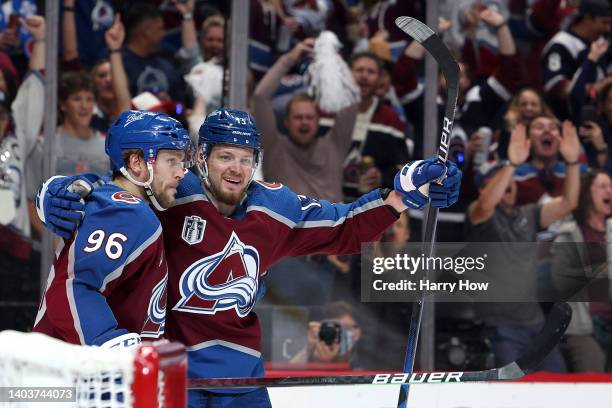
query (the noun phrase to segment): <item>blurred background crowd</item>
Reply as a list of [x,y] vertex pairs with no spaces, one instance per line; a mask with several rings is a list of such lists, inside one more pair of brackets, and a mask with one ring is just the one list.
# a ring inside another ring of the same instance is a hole
[[[438,240],[452,242],[606,242],[606,220],[612,213],[612,55],[609,46],[612,17],[609,0],[440,0],[436,30],[460,62],[459,96],[449,155],[464,171],[460,203],[439,213]],[[395,26],[395,17],[412,16],[424,22],[429,1],[420,0],[249,0],[247,95],[249,108],[259,127],[265,152],[261,178],[284,183],[297,193],[337,202],[348,201],[377,187],[392,187],[394,173],[407,161],[424,157],[426,140],[438,135],[424,135],[424,49]],[[59,33],[58,120],[55,140],[56,174],[107,173],[109,163],[104,151],[105,130],[122,111],[131,108],[165,111],[185,124],[195,138],[206,113],[228,103],[230,2],[207,0],[153,0],[147,1],[61,0]],[[38,305],[41,224],[32,203],[43,180],[45,43],[44,1],[11,0],[2,2],[0,14],[0,213],[0,329],[30,330]],[[410,314],[410,303],[362,303],[360,297],[360,257],[320,256],[285,259],[267,272],[266,295],[256,309],[264,327],[264,354],[272,366],[400,370],[403,362]],[[514,360],[543,324],[549,304],[446,304],[435,305],[435,369],[446,370],[489,368]],[[573,303],[574,317],[563,343],[541,368],[559,372],[612,372],[612,306],[607,303]],[[335,113],[325,112],[308,88],[315,39],[324,31],[333,32],[342,46],[340,51],[358,91],[359,101]],[[536,266],[520,262],[520,253],[507,255],[527,277],[582,265],[605,264],[605,246],[591,250],[550,254]],[[404,214],[382,238],[390,248],[421,239],[423,213],[415,211]],[[437,101],[440,119],[444,111],[446,83],[440,74]]]

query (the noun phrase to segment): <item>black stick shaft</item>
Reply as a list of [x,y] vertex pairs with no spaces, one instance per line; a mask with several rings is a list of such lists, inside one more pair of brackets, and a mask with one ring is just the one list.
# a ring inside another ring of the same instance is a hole
[[[399,17],[396,21],[397,26],[421,44],[432,56],[440,66],[445,77],[447,89],[447,97],[445,114],[441,128],[440,139],[437,156],[442,163],[446,163],[448,156],[448,146],[454,120],[458,91],[459,67],[448,49],[437,35],[428,27],[418,20],[407,17]],[[425,296],[423,292],[417,302],[413,305],[410,322],[407,349],[403,369],[405,373],[412,373],[417,349]],[[438,213],[438,209],[429,205],[425,220],[425,233],[423,239],[423,249],[432,258],[435,254],[435,241]],[[399,394],[397,408],[405,408],[409,392],[408,384],[402,386]],[[425,276],[427,279],[428,271]]]

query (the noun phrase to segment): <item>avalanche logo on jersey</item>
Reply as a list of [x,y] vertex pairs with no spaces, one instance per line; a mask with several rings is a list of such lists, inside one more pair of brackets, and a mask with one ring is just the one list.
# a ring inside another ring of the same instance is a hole
[[159,338],[164,333],[165,327],[167,292],[168,273],[164,277],[152,290],[152,294],[148,308],[148,316],[141,331],[141,336],[144,337]]
[[259,282],[259,275],[260,259],[258,251],[253,247],[242,243],[234,231],[233,231],[230,238],[222,251],[197,261],[188,267],[183,273],[180,279],[180,290],[181,298],[173,308],[175,310],[189,313],[208,314],[214,314],[219,311],[234,309],[239,317],[246,317],[253,307],[256,301]]
[[204,232],[206,225],[206,221],[199,217],[194,215],[185,217],[182,233],[182,239],[186,242],[191,245],[201,242],[203,240]]

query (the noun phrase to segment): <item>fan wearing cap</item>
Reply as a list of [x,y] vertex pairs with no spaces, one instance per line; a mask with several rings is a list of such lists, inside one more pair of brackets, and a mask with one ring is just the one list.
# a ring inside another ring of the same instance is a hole
[[[84,202],[74,202],[68,207],[83,211],[83,218],[74,234],[67,232],[75,224],[66,219],[58,220],[68,212],[62,209],[44,214],[48,204],[44,197],[38,197],[37,202],[42,221],[47,225],[54,223],[66,229],[54,230],[65,238],[54,261],[33,330],[76,344],[98,345],[109,348],[134,346],[142,339],[157,339],[164,333],[168,271],[160,222],[148,203],[162,210],[173,203],[179,181],[184,177],[186,160],[192,157],[192,144],[187,132],[179,122],[163,114],[141,111],[127,111],[122,114],[110,128],[106,140],[106,152],[112,163],[113,177],[109,182],[103,183],[94,176],[83,176],[61,195],[79,199],[75,191],[86,197]],[[96,181],[94,189],[82,179]]]
[[[567,106],[567,98],[577,84],[572,80],[575,74],[580,68],[589,53],[591,43],[610,33],[612,20],[611,13],[611,8],[609,0],[581,0],[578,10],[568,29],[560,31],[550,39],[543,50],[543,76],[545,95],[549,103],[557,116],[564,119],[569,117]],[[612,62],[607,54],[596,60],[598,81],[606,77]]]
[[[577,206],[580,181],[579,167],[577,162],[580,146],[575,129],[571,123],[567,121],[563,123],[561,135],[557,132],[554,136],[564,159],[569,163],[563,187],[563,194],[543,204],[534,203],[520,206],[516,204],[517,184],[512,178],[516,167],[528,159],[532,142],[527,136],[525,124],[517,124],[512,132],[506,160],[489,169],[484,169],[478,181],[480,185],[479,198],[469,206],[468,213],[467,233],[468,241],[509,243],[514,242],[535,242],[538,231],[565,217]],[[505,303],[478,304],[478,310],[487,327],[498,364],[503,365],[513,361],[525,352],[527,344],[539,332],[544,320],[542,311],[537,303]],[[508,280],[509,290],[516,286],[511,282],[536,283],[535,261],[519,251],[518,247],[508,244],[499,244],[504,247],[505,265],[512,265],[513,276],[502,276]],[[565,366],[558,350],[546,359],[540,369],[554,371],[565,371]]]

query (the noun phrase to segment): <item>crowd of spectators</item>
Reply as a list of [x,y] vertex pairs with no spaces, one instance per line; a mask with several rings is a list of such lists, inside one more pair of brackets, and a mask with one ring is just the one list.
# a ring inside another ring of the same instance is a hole
[[[450,47],[460,64],[459,95],[449,154],[464,172],[460,203],[439,213],[438,239],[442,241],[548,242],[606,242],[605,221],[612,213],[612,56],[609,44],[612,20],[610,0],[450,0],[441,2],[437,31]],[[424,157],[424,139],[438,136],[424,134],[424,49],[394,26],[394,19],[405,14],[424,21],[427,1],[363,0],[249,0],[248,100],[263,140],[263,179],[282,182],[298,193],[336,202],[347,201],[375,188],[392,186],[394,174],[406,161]],[[61,0],[59,37],[58,118],[55,140],[56,173],[66,175],[84,172],[107,173],[108,163],[104,151],[105,131],[121,112],[131,107],[165,111],[183,122],[195,137],[206,113],[226,103],[230,2],[207,0],[156,0],[125,2],[106,0]],[[45,60],[45,23],[39,3],[31,0],[12,0],[0,6],[0,190],[11,191],[13,200],[3,200],[0,210],[15,215],[0,226],[0,288],[1,328],[29,329],[38,297],[39,240],[43,229],[32,204],[42,181]],[[347,361],[354,368],[401,369],[411,304],[369,304],[360,302],[360,257],[315,256],[283,260],[269,271],[264,306],[299,305],[313,312],[304,324],[304,347],[283,355],[288,363]],[[475,341],[500,364],[515,359],[543,322],[547,304],[459,307],[449,317],[470,322],[471,329],[455,335],[452,344]],[[563,345],[542,368],[557,371],[603,371],[612,367],[612,307],[605,303],[574,302],[575,317]],[[340,51],[359,91],[361,100],[334,114],[320,110],[315,96],[308,93],[308,69],[316,37],[328,29],[343,43]],[[566,270],[577,265],[606,263],[605,252],[577,250],[573,256],[556,253],[521,272],[539,274],[543,268]],[[422,211],[403,216],[382,239],[400,248],[404,242],[421,240]],[[446,82],[440,74],[437,104],[440,119],[446,103]],[[350,333],[331,343],[318,335],[322,328]],[[465,361],[452,364],[440,358],[438,368],[466,368]],[[514,262],[521,254],[507,254]]]

